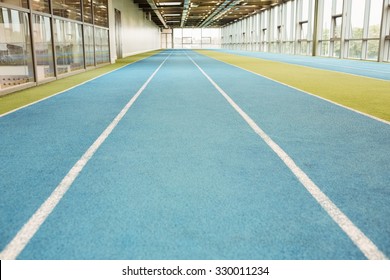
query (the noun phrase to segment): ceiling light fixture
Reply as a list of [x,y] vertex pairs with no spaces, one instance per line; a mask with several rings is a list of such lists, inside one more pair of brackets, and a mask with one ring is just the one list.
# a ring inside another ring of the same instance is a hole
[[182,4],[182,2],[160,2],[156,4],[159,6],[178,6]]

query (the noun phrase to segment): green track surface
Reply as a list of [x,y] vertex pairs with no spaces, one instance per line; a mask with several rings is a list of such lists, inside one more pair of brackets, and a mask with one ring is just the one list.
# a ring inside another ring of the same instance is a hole
[[390,122],[390,81],[380,80],[347,74],[326,70],[321,70],[308,67],[278,62],[223,53],[212,51],[198,50],[199,53],[229,64],[233,65],[258,74],[318,96],[347,107]]
[[75,86],[89,80],[124,66],[151,56],[159,52],[160,51],[152,51],[127,57],[122,59],[118,59],[115,64],[111,64],[81,73],[82,74],[73,75],[65,78],[23,90],[0,97],[0,115],[24,106],[55,94]]

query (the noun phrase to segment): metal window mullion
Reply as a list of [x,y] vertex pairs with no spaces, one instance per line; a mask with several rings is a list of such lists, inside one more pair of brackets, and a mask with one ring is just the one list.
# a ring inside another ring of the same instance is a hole
[[84,69],[87,69],[86,54],[85,37],[85,33],[84,16],[84,8],[83,1],[80,1],[81,13],[82,34],[82,39],[83,51],[83,55]]
[[312,56],[316,56],[317,54],[317,49],[318,43],[317,38],[319,31],[318,25],[319,19],[318,21],[319,11],[319,0],[313,0],[315,1],[314,6],[314,11],[313,28],[312,47]]
[[58,77],[57,64],[57,55],[55,45],[55,41],[54,24],[55,19],[53,17],[53,6],[50,0],[50,11],[51,15],[49,20],[50,20],[51,35],[52,45],[52,53],[54,76],[57,80]]
[[368,42],[369,30],[369,26],[370,6],[371,1],[370,0],[366,0],[365,3],[364,17],[363,24],[363,29],[362,48],[362,52],[361,59],[367,60]]
[[38,67],[36,58],[35,47],[35,42],[34,33],[33,20],[32,5],[32,0],[28,0],[29,8],[29,12],[27,13],[29,24],[30,39],[31,49],[32,65],[34,82],[37,84],[38,84],[38,80],[37,67]]
[[[109,6],[109,2],[111,2],[107,0],[106,2],[107,4],[107,32],[108,32],[107,36],[108,42],[107,41],[108,45],[108,51],[109,63],[111,63],[111,51],[110,36],[111,32],[110,31],[110,19]],[[123,57],[123,54],[122,55]]]
[[[308,48],[310,48],[310,41],[314,40],[313,39],[313,12],[312,14],[313,8],[313,1],[315,0],[309,0],[308,15],[308,23],[306,39],[307,41],[306,51],[305,55],[308,55]],[[313,49],[313,44],[312,47]]]
[[[385,61],[386,57],[385,51],[386,52],[385,46],[385,42],[386,32],[390,27],[388,23],[390,22],[390,17],[389,19],[390,13],[390,2],[389,0],[385,0],[384,2],[383,0],[382,13],[381,23],[380,30],[380,39],[378,53],[378,62],[382,62]],[[386,59],[389,60],[389,58]],[[389,55],[388,53],[387,56]]]
[[302,19],[302,0],[296,0],[296,5],[295,9],[296,11],[295,24],[294,22],[295,28],[295,41],[294,39],[295,44],[294,49],[294,54],[296,54],[300,53],[300,48],[301,44],[300,42],[301,30],[301,26],[300,22]]

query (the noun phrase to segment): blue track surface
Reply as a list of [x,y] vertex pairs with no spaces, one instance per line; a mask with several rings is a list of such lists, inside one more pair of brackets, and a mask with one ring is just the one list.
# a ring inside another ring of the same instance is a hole
[[[330,198],[386,255],[390,257],[390,186],[390,126],[244,71],[192,52],[174,51],[122,120],[88,163],[53,212],[17,258],[24,259],[365,259],[363,254],[302,186],[292,173],[225,100],[187,57],[192,57],[236,102],[246,112],[278,143]],[[0,247],[4,248],[27,220],[45,200],[77,161],[166,57],[169,52],[164,52],[116,71],[55,97],[0,118],[0,191]]]
[[217,51],[228,53],[275,61],[321,69],[334,71],[379,79],[386,80],[390,80],[390,63],[383,63],[345,59],[340,59],[324,57],[316,57],[295,55],[279,54],[264,52],[256,52],[232,50],[219,50]]

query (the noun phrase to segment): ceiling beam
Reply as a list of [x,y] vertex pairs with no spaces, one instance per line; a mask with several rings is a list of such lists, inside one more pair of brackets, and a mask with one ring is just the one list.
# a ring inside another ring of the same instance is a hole
[[165,28],[169,28],[168,27],[165,21],[157,7],[154,1],[155,0],[147,0],[148,3],[151,7],[158,18]]
[[183,7],[183,9],[182,14],[180,27],[184,27],[185,22],[189,11],[189,6],[190,0],[184,0]]
[[225,2],[220,5],[219,6],[218,8],[214,10],[214,12],[209,15],[200,25],[199,27],[207,27],[211,22],[214,18],[222,14],[223,13],[225,13],[233,7],[237,5],[243,1],[244,0],[225,0]]

